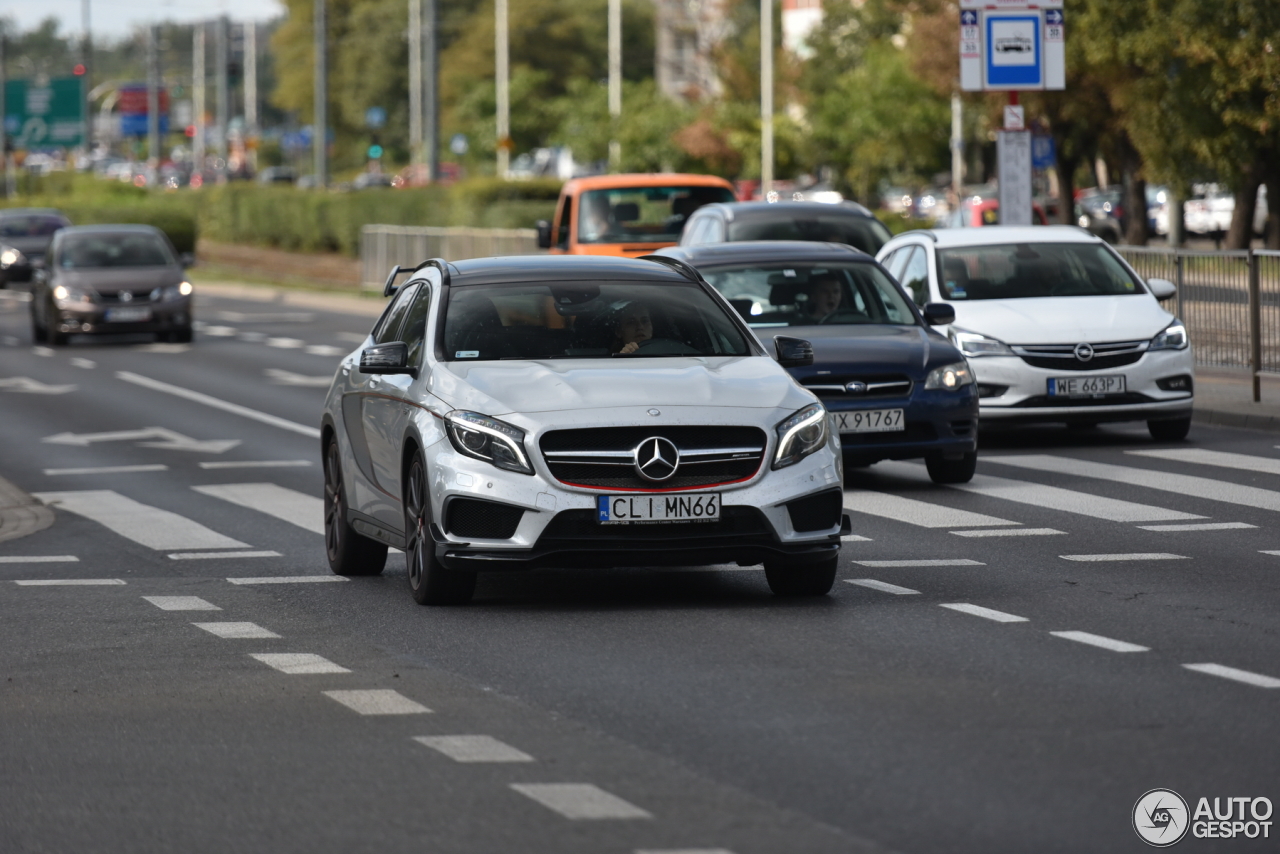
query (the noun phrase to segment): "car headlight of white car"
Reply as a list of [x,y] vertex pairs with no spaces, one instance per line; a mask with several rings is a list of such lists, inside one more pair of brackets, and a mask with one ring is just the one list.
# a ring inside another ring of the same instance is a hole
[[7,268],[19,263],[25,261],[25,257],[20,251],[15,248],[6,246],[0,249],[0,267]]
[[772,467],[775,470],[795,464],[805,457],[819,450],[827,442],[828,416],[826,410],[821,404],[812,404],[803,408],[775,426],[778,442]]
[[1177,350],[1186,349],[1189,345],[1189,338],[1184,324],[1179,320],[1175,320],[1152,340],[1147,350]]
[[534,473],[524,447],[525,432],[502,421],[472,411],[454,410],[446,415],[447,432],[451,442],[457,451],[466,456],[485,461],[500,469],[530,475]]
[[1013,355],[1013,351],[1003,342],[991,337],[961,329],[952,326],[948,331],[948,335],[954,344],[968,357],[997,356],[1008,356]]
[[964,386],[973,384],[975,380],[972,371],[966,362],[959,362],[942,366],[931,370],[926,378],[925,389],[930,390],[936,389],[951,390],[958,390]]

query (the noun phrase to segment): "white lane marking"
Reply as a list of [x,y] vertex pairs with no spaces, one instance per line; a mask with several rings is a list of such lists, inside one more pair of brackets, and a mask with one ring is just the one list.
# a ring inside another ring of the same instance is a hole
[[269,550],[238,550],[236,551],[200,552],[189,552],[171,553],[166,556],[172,560],[229,559],[276,557],[282,557],[280,552]]
[[1215,501],[1264,510],[1280,511],[1280,492],[1197,476],[1176,474],[1046,455],[984,457],[984,462],[994,462],[1038,470],[1103,480],[1174,493],[1182,496]]
[[1194,448],[1181,449],[1129,450],[1125,454],[1152,458],[1254,472],[1261,472],[1271,474],[1280,474],[1280,459]]
[[1049,633],[1053,636],[1074,641],[1120,653],[1144,652],[1149,651],[1148,647],[1113,639],[1082,631],[1057,631]]
[[987,564],[969,559],[917,559],[913,560],[884,560],[852,561],[858,565],[875,568],[926,567],[965,566],[983,566]]
[[349,673],[350,671],[316,654],[296,653],[250,653],[250,657],[286,674],[297,675]]
[[210,453],[220,454],[240,444],[240,440],[197,440],[163,427],[147,427],[142,429],[82,434],[67,432],[44,437],[41,442],[86,447],[95,442],[131,441],[151,439],[156,441],[138,441],[140,447]]
[[533,757],[490,736],[484,735],[457,735],[453,736],[416,736],[414,740],[460,763],[487,763],[528,762],[535,761]]
[[79,557],[72,555],[40,555],[36,556],[0,556],[0,564],[44,563],[67,562],[79,562]]
[[957,509],[886,493],[859,490],[844,492],[844,508],[849,511],[882,517],[926,528],[988,527],[1000,525],[1015,525],[1019,523],[977,513]]
[[218,337],[234,337],[239,333],[236,328],[223,325],[213,325],[202,328],[202,334],[207,336]]
[[324,535],[323,502],[321,498],[279,486],[273,483],[241,483],[192,486],[195,491],[236,504],[296,525],[314,533]]
[[169,511],[143,504],[111,490],[92,490],[36,493],[36,497],[43,502],[98,522],[115,533],[149,548],[157,550],[188,549],[219,549],[248,548],[247,544],[218,533],[192,520]]
[[954,535],[973,538],[990,537],[1033,536],[1064,535],[1066,532],[1050,528],[1018,528],[1014,529],[993,529],[959,530],[949,532]]
[[10,392],[34,394],[59,395],[68,393],[76,390],[77,386],[73,384],[61,385],[50,385],[25,377],[14,377],[12,378],[0,379],[0,389]]
[[1190,670],[1237,681],[1257,687],[1268,688],[1280,688],[1280,679],[1239,669],[1213,663],[1182,664],[1182,666]]
[[1269,555],[1274,556],[1280,556],[1280,550],[1260,550],[1259,554],[1260,553]]
[[144,596],[142,598],[164,611],[221,611],[221,608],[197,596]]
[[96,368],[96,362],[89,359],[78,357],[74,357],[69,360],[70,364],[75,367],[88,370]]
[[34,346],[31,350],[32,354],[41,357],[52,357],[55,355],[55,351],[51,348],[43,346]]
[[369,336],[368,333],[337,332],[335,336],[338,340],[349,342],[357,344],[361,344],[365,342]]
[[342,576],[332,575],[322,575],[318,576],[286,576],[226,578],[228,582],[234,585],[280,584],[297,583],[312,583],[345,582],[350,579]]
[[338,690],[322,692],[327,696],[362,715],[397,715],[430,713],[430,709],[390,689],[371,689],[369,690]]
[[47,580],[16,580],[15,584],[19,586],[107,586],[126,585],[125,581],[117,579],[71,579]]
[[250,343],[259,343],[265,340],[268,337],[265,333],[253,331],[246,332],[241,332],[239,335],[240,340]]
[[1140,529],[1152,531],[1186,532],[1193,531],[1227,530],[1242,529],[1252,529],[1258,527],[1251,524],[1236,522],[1224,522],[1220,523],[1163,524],[1157,525],[1138,525]]
[[15,336],[3,336],[3,345],[13,347],[19,346],[21,342],[19,338]]
[[137,385],[199,403],[253,420],[313,438],[319,438],[320,430],[313,426],[301,424],[198,392],[169,384],[127,371],[119,371],[114,375],[119,379]]
[[165,354],[180,354],[188,352],[191,348],[191,345],[183,344],[155,342],[149,344],[133,347],[137,352],[147,352]]
[[636,849],[633,854],[735,854],[731,850],[722,848],[708,849],[700,848],[696,849],[690,848],[684,848],[680,849]]
[[345,355],[349,350],[326,344],[319,345],[310,345],[305,348],[306,353],[312,355],[328,357],[332,357]]
[[202,461],[198,463],[200,468],[212,470],[217,469],[262,468],[307,467],[313,464],[311,460],[283,460],[279,461]]
[[940,604],[940,607],[1002,623],[1029,622],[1027,618],[988,608],[967,603]]
[[841,537],[842,541],[849,542],[869,542],[873,541],[872,538],[854,534],[846,535]]
[[303,387],[328,387],[333,381],[332,375],[316,376],[308,376],[277,368],[268,368],[264,372],[272,384],[284,386]]
[[101,467],[72,468],[52,469],[44,469],[43,473],[48,476],[85,475],[98,474],[119,474],[167,471],[169,466],[161,464],[151,464],[149,465],[113,466]]
[[193,623],[193,625],[216,636],[226,639],[266,639],[281,638],[279,635],[251,622],[213,622],[211,623]]
[[1151,522],[1202,519],[1206,517],[1193,514],[1066,489],[1028,482],[977,474],[969,484],[955,484],[951,488],[985,496],[1070,513],[1117,522]]
[[294,323],[311,323],[315,318],[314,313],[302,312],[281,312],[249,313],[227,310],[218,310],[215,315],[218,319],[230,322]]
[[1136,561],[1167,560],[1188,559],[1188,556],[1166,553],[1113,553],[1111,554],[1091,554],[1059,555],[1061,559],[1080,562],[1113,562]]
[[650,813],[591,784],[558,783],[550,784],[523,784],[515,783],[511,788],[569,819],[582,820],[652,818]]
[[886,593],[897,595],[918,595],[920,591],[872,579],[845,579],[846,583],[853,584]]
[[299,339],[286,337],[269,337],[265,342],[267,346],[276,348],[287,349],[297,349],[305,346],[305,341]]

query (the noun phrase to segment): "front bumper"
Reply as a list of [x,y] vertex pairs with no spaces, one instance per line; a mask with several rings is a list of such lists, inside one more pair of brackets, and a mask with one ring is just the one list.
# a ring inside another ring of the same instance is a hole
[[[905,430],[879,433],[845,433],[840,436],[842,450],[847,459],[865,464],[888,459],[913,459],[937,453],[951,455],[976,451],[979,401],[975,387],[971,385],[955,391],[921,389],[908,398],[877,398],[854,400],[824,397],[822,402],[833,415],[858,411],[892,409],[904,409]],[[833,417],[833,422],[838,425],[838,417]]]
[[192,322],[190,297],[185,297],[161,303],[130,303],[129,308],[146,308],[150,310],[150,318],[139,321],[122,321],[108,320],[108,312],[118,307],[78,303],[54,307],[58,330],[63,333],[74,334],[124,334],[169,331],[188,328]]

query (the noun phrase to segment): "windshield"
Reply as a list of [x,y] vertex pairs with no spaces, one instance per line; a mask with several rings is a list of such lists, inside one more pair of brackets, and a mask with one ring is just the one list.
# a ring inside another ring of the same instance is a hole
[[164,266],[177,264],[165,241],[157,235],[134,233],[118,233],[114,234],[78,235],[67,237],[60,245],[57,265],[64,269],[81,269],[90,268]]
[[444,331],[445,360],[549,359],[578,358],[700,356],[743,356],[753,354],[744,335],[720,305],[698,286],[617,281],[605,283],[486,285],[455,287],[450,292]]
[[670,186],[597,190],[582,193],[578,227],[578,242],[583,243],[655,242],[677,243],[688,217],[698,208],[709,203],[734,201],[732,190],[721,187]]
[[796,264],[770,265],[704,270],[704,276],[753,327],[859,324],[915,325],[918,321],[901,292],[888,276],[872,263],[814,265]]
[[873,255],[890,239],[891,235],[887,228],[875,218],[855,216],[819,216],[813,217],[767,220],[755,218],[729,223],[729,240],[735,242],[761,240],[786,240],[819,241],[847,244]]
[[974,300],[1072,296],[1123,295],[1143,293],[1143,289],[1129,272],[1105,246],[1089,243],[1024,243],[980,246],[938,250],[938,258],[943,297],[949,300]]
[[49,236],[69,223],[60,217],[44,214],[38,215],[8,215],[0,219],[0,237],[40,237]]

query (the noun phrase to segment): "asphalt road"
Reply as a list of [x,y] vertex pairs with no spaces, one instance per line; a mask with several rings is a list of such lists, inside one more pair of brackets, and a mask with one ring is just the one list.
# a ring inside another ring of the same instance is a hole
[[[1134,802],[1151,788],[1172,788],[1195,808],[1199,798],[1280,797],[1280,435],[1196,426],[1188,443],[1154,445],[1140,424],[1073,433],[1057,427],[985,432],[978,477],[969,488],[933,487],[920,464],[892,463],[849,472],[846,500],[855,521],[833,595],[819,601],[774,600],[759,570],[569,572],[482,576],[474,605],[430,610],[413,604],[398,553],[381,577],[336,582],[328,572],[320,533],[318,419],[328,375],[373,321],[367,311],[327,310],[204,296],[198,306],[202,327],[193,346],[74,339],[65,349],[32,348],[21,298],[0,291],[0,476],[55,505],[53,526],[0,547],[0,852],[863,852],[1118,852],[1146,850],[1131,825]],[[1276,851],[1276,827],[1268,840],[1184,838],[1179,851]]]

